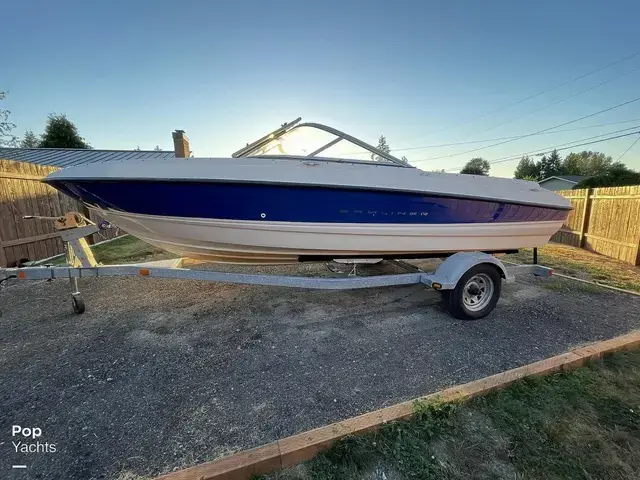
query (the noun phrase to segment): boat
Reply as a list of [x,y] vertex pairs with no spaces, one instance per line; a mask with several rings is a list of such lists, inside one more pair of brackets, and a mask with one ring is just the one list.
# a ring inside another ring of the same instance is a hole
[[390,154],[332,127],[315,123],[303,123],[299,117],[240,149],[228,158],[186,158],[92,163],[62,169],[47,176],[43,182],[81,201],[92,211],[135,237],[181,257],[223,263],[276,264],[336,259],[413,258],[444,256],[460,251],[508,252],[527,247],[541,247],[561,227],[571,209],[569,200],[530,181],[484,176],[423,171]]

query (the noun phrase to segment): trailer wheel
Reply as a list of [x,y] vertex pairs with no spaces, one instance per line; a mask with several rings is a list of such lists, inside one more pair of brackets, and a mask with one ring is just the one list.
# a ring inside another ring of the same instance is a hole
[[497,268],[491,264],[485,263],[470,268],[460,279],[454,289],[443,295],[444,299],[449,311],[455,318],[467,320],[473,320],[482,318],[488,315],[495,307],[499,299],[501,291],[501,275]]
[[72,295],[72,305],[73,309],[76,314],[81,314],[85,312],[85,304],[83,298],[79,295]]

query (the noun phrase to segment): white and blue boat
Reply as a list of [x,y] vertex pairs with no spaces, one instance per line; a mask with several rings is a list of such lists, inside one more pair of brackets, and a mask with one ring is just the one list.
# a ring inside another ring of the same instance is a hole
[[94,163],[59,170],[44,179],[46,183],[80,200],[114,225],[145,241],[182,257],[229,263],[263,264],[346,258],[412,258],[442,256],[461,251],[503,252],[544,245],[561,226],[571,210],[569,200],[532,182],[503,178],[422,171],[385,152],[334,128],[297,119],[239,150],[229,158],[185,158]]

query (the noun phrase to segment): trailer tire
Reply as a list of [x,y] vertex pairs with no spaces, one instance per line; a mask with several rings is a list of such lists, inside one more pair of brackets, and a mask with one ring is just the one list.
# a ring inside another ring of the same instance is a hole
[[458,319],[469,320],[475,320],[487,316],[495,307],[499,299],[501,291],[501,273],[495,265],[488,263],[483,263],[470,268],[458,281],[455,288],[443,294],[443,298],[451,315]]

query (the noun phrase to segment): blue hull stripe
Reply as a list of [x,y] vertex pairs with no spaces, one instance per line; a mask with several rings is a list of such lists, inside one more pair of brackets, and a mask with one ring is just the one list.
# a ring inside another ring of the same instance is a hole
[[243,184],[204,182],[148,182],[142,181],[48,180],[52,186],[89,204],[139,214],[181,217],[296,222],[431,224],[517,222],[564,220],[570,212],[559,209],[475,199],[463,199],[413,193],[325,187],[258,184]]

